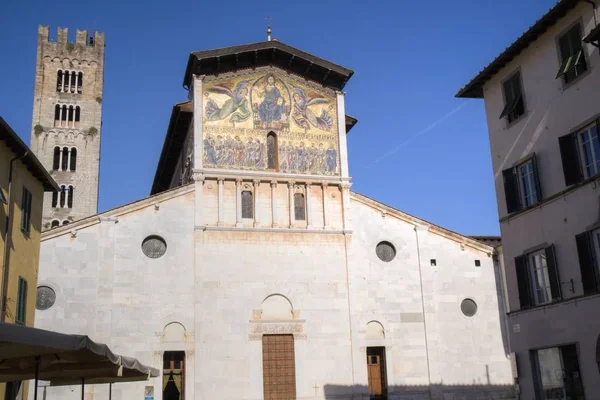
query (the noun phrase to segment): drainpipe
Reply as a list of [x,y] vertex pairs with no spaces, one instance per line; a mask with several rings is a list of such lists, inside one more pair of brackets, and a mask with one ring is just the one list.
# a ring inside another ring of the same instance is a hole
[[7,204],[6,231],[4,247],[2,289],[0,293],[0,299],[1,303],[0,312],[0,321],[5,323],[6,317],[8,288],[9,268],[9,255],[11,239],[12,223],[12,219],[10,215],[12,196],[12,187],[13,163],[18,160],[25,158],[28,154],[27,150],[23,155],[11,159],[9,169],[8,189]]

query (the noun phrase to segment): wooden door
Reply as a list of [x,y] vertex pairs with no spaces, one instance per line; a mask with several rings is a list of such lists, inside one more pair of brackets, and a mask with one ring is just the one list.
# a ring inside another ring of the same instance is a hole
[[295,375],[295,361],[294,340],[293,335],[263,335],[263,376],[264,400],[292,400],[296,399]]
[[367,350],[367,366],[368,378],[369,394],[374,396],[375,399],[385,399],[387,394],[387,388],[385,364],[385,347],[369,347]]

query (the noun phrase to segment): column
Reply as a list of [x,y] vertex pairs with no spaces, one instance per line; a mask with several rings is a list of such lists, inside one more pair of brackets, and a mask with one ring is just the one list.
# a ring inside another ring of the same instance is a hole
[[222,178],[218,178],[218,224],[219,226],[223,225],[223,204],[224,200],[223,197],[224,179]]
[[63,153],[63,149],[64,148],[60,147],[59,154],[59,164],[58,171],[61,171],[62,169],[62,163]]
[[309,182],[305,183],[305,193],[306,209],[306,213],[307,229],[313,228],[312,227],[312,210],[310,192],[311,188],[311,184],[312,183]]
[[67,105],[65,109],[66,115],[66,122],[65,127],[69,127],[70,118],[70,114],[69,109],[71,108]]
[[78,73],[76,72],[74,72],[75,76],[75,80],[74,89],[73,93],[77,93],[78,77]]
[[[63,109],[62,105],[59,104],[59,106],[58,127],[62,127],[62,113]],[[64,84],[64,79],[63,82]]]
[[242,224],[242,202],[241,197],[242,179],[237,177],[236,182],[236,226],[241,228]]
[[61,92],[64,92],[65,83],[67,74],[67,71],[63,71],[62,77],[62,81]]
[[351,214],[350,193],[350,189],[351,183],[343,183],[340,185],[342,200],[342,207],[344,226],[344,231],[351,231]]
[[337,97],[338,128],[339,148],[340,170],[341,177],[349,177],[348,161],[347,146],[347,140],[345,120],[345,113],[344,92],[337,92]]
[[277,214],[276,193],[277,182],[273,181],[270,183],[271,189],[271,201],[272,221],[272,227],[275,228],[277,224]]
[[71,148],[69,148],[67,154],[67,167],[66,171],[70,171],[71,152]]
[[328,212],[327,208],[328,204],[327,193],[327,188],[328,184],[326,182],[322,182],[322,195],[323,215],[323,229],[328,229],[327,222],[327,216]]
[[288,183],[289,205],[289,228],[293,227],[294,219],[295,221],[294,212],[294,186],[295,182],[291,181],[289,182]]
[[254,179],[256,180],[253,180],[254,187],[253,200],[253,213],[254,221],[253,226],[255,227],[259,226],[258,213],[258,198],[257,200],[259,186],[260,184],[260,180],[258,179]]

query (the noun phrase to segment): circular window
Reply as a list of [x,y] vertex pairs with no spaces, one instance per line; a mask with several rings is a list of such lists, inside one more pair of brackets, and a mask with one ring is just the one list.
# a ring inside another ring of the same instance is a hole
[[380,259],[385,262],[389,262],[393,260],[395,258],[396,254],[396,249],[391,243],[384,241],[377,244],[376,249],[376,253],[379,258]]
[[158,258],[164,255],[167,249],[167,245],[164,239],[159,236],[153,235],[146,237],[142,243],[142,250],[145,255],[150,258]]
[[40,286],[37,288],[36,307],[37,310],[46,310],[52,307],[56,300],[56,293],[51,287],[47,286]]
[[461,310],[464,315],[468,317],[473,317],[476,313],[478,308],[476,303],[474,300],[470,299],[466,298],[468,299],[464,299],[461,303]]

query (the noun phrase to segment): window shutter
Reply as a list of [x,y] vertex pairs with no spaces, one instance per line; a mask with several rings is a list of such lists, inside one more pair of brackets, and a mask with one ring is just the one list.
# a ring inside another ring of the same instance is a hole
[[591,238],[588,232],[583,233],[575,236],[577,248],[583,289],[585,295],[597,293],[598,291],[598,278],[596,272],[594,263]]
[[534,153],[532,156],[532,160],[533,170],[535,185],[537,196],[537,200],[538,202],[542,200],[543,198],[539,176],[539,170],[538,170],[536,154]]
[[526,255],[515,257],[515,264],[517,276],[519,296],[520,305],[521,309],[527,309],[531,307],[531,301],[530,288],[528,268]]
[[582,177],[577,150],[576,138],[574,134],[569,134],[559,138],[559,144],[566,187],[577,183],[581,181]]
[[517,179],[516,175],[514,172],[514,168],[503,170],[504,185],[506,202],[507,206],[507,211],[509,214],[519,210],[520,208],[518,192]]
[[553,301],[559,300],[562,298],[561,291],[561,284],[557,266],[554,244],[545,249],[547,267],[550,281],[551,291]]

